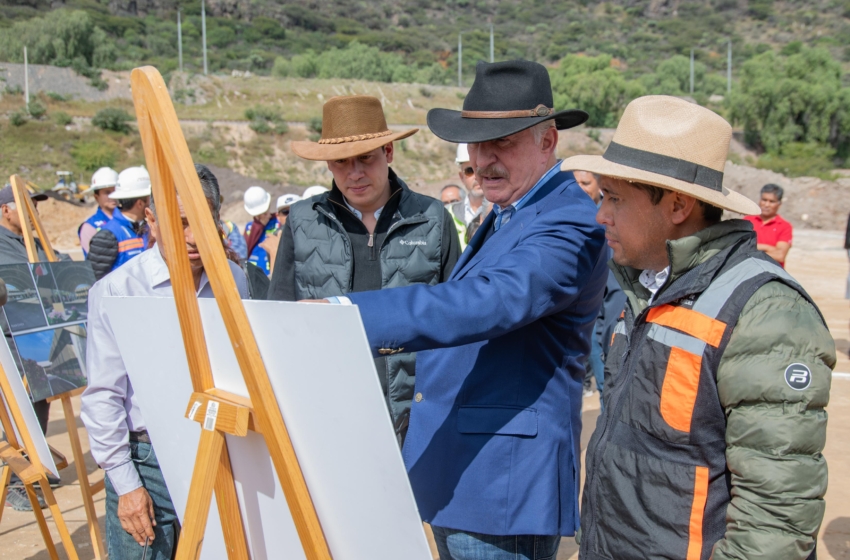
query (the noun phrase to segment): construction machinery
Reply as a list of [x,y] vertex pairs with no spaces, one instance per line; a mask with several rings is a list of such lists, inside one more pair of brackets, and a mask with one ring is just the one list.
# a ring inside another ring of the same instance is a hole
[[[74,179],[73,173],[69,171],[56,171],[57,181],[54,187],[50,190],[54,198],[61,198],[67,201],[81,203],[90,202],[92,195],[89,185],[78,184]],[[32,183],[27,183],[28,187]]]

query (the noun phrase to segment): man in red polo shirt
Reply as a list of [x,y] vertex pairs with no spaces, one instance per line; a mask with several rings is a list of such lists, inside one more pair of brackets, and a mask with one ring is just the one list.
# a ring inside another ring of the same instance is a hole
[[792,225],[781,217],[778,213],[784,192],[780,186],[773,184],[767,184],[762,187],[759,204],[761,211],[761,216],[745,216],[744,219],[752,223],[757,236],[757,248],[766,253],[784,267],[785,261],[792,244]]

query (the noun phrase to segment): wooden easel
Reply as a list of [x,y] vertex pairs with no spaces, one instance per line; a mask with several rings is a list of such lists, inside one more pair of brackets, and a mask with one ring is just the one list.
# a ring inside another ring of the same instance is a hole
[[[28,430],[4,369],[0,365],[0,393],[3,397],[0,401],[0,421],[7,440],[0,443],[0,458],[6,465],[0,478],[0,504],[4,503],[12,471],[18,475],[24,485],[45,544],[52,560],[59,560],[58,554],[34,489],[34,484],[38,483],[51,513],[65,551],[70,560],[79,560],[70,535],[47,478],[47,472],[35,451],[34,442]],[[23,445],[18,440],[17,433],[21,437]],[[0,519],[4,508],[0,506]]]
[[[85,388],[80,388],[45,399],[49,402],[61,401],[79,482],[90,535],[96,560],[104,560],[106,554],[94,505],[93,496],[104,489],[105,478],[91,485],[88,475],[71,398],[83,392]],[[29,262],[34,263],[40,262],[36,244],[30,224],[33,226],[49,263],[58,261],[39,216],[26,189],[24,181],[18,175],[12,175],[10,179]],[[57,465],[60,469],[65,467]],[[51,448],[52,453],[57,453]],[[67,466],[66,460],[63,466]]]
[[[284,422],[222,245],[165,83],[157,70],[149,66],[132,70],[131,86],[139,130],[151,179],[161,237],[157,242],[162,248],[168,266],[194,390],[187,408],[187,418],[203,424],[177,554],[177,560],[193,560],[199,557],[214,489],[229,559],[248,559],[249,555],[224,434],[244,437],[251,428],[263,436],[292,515],[302,545],[308,560],[329,560],[331,555]],[[186,247],[178,201],[178,194],[190,225],[251,399],[230,394],[215,388]]]

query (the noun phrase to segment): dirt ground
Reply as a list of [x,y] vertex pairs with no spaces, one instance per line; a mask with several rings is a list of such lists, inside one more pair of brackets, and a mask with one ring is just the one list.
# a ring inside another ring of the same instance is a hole
[[[824,453],[829,464],[830,484],[826,499],[826,511],[819,540],[818,557],[822,560],[850,560],[850,448],[847,444],[850,439],[850,360],[847,353],[850,348],[850,308],[844,296],[848,262],[843,246],[843,234],[836,231],[810,231],[797,231],[793,247],[786,267],[806,288],[820,306],[835,340],[839,358],[833,379],[829,415],[827,446]],[[76,474],[61,408],[58,404],[52,407],[47,441],[69,457],[70,466],[61,472],[63,486],[56,490],[56,496],[70,530],[81,560],[94,559],[94,551],[89,540]],[[0,526],[0,558],[19,560],[45,560],[49,558],[31,513],[22,513],[6,508]],[[585,398],[584,425],[582,448],[586,445],[598,415],[598,397]],[[87,469],[93,482],[104,476],[91,459],[85,430],[78,420],[78,427],[84,450]],[[564,538],[557,560],[571,560],[577,557],[575,542],[570,538]],[[95,504],[103,531],[105,501],[103,493],[97,495]],[[79,398],[73,404],[79,413]],[[58,535],[50,522],[56,543]]]

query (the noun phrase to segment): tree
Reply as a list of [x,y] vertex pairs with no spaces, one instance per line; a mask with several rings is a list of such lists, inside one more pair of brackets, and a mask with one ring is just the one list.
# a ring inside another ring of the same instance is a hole
[[624,108],[630,101],[644,94],[646,89],[638,82],[627,81],[619,70],[611,67],[611,57],[607,55],[600,55],[596,57],[585,57],[574,55],[567,55],[561,62],[558,68],[550,70],[550,74],[556,110],[575,108],[579,108],[590,114],[586,125],[596,127],[615,127]]
[[23,62],[23,45],[28,46],[29,63],[63,66],[75,65],[90,68],[98,68],[111,65],[116,55],[114,45],[107,37],[104,31],[94,25],[86,12],[79,10],[69,10],[61,9],[48,12],[45,16],[17,22],[9,29],[0,34],[0,59],[18,62]]
[[844,160],[848,155],[850,144],[850,89],[842,86],[842,67],[825,48],[802,48],[796,53],[785,57],[769,51],[755,57],[743,64],[739,86],[733,93],[730,104],[732,121],[743,125],[747,142],[752,145],[778,155],[791,143],[827,144],[836,150],[837,157]]

